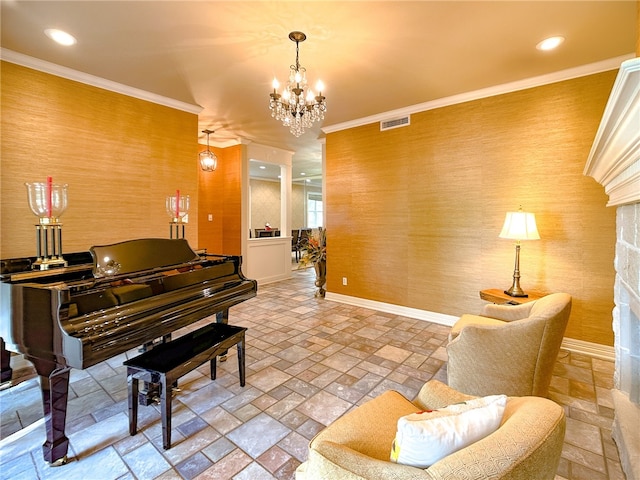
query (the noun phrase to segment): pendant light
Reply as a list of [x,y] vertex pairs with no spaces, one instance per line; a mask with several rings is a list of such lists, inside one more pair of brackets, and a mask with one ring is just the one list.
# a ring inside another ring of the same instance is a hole
[[210,150],[209,141],[209,135],[215,131],[210,130],[206,129],[201,131],[207,135],[207,149],[203,151],[198,154],[199,162],[202,170],[205,171],[211,172],[216,170],[218,160],[216,155]]

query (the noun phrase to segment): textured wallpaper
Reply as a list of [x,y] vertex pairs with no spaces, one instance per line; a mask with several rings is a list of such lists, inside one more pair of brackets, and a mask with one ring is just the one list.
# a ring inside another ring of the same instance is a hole
[[272,228],[281,228],[280,208],[281,201],[280,188],[279,182],[250,179],[250,185],[251,227],[253,231],[258,228],[264,228],[266,222],[268,222]]
[[[267,221],[272,228],[281,229],[280,205],[281,199],[279,182],[251,179],[250,184],[251,212],[250,216],[251,220],[250,225],[254,236],[255,234],[255,229],[263,229]],[[306,205],[306,193],[313,192],[321,193],[321,188],[297,184],[293,184],[292,189],[292,208],[291,229],[298,229],[306,227],[306,217],[305,213]]]

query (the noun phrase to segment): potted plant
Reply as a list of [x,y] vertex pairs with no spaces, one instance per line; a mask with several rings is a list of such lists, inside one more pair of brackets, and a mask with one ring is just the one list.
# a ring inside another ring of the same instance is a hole
[[319,289],[315,296],[324,297],[326,292],[324,288],[326,281],[326,230],[319,226],[317,235],[310,236],[306,244],[302,248],[302,255],[298,268],[307,268],[310,264],[314,266],[316,273],[316,280],[315,284]]

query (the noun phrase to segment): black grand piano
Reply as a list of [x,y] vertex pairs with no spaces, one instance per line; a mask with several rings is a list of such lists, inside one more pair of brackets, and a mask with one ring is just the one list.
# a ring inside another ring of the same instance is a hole
[[[46,440],[43,446],[44,460],[54,465],[65,463],[68,449],[65,427],[70,368],[84,369],[133,348],[151,344],[159,339],[169,340],[172,332],[210,316],[218,322],[227,323],[229,308],[256,295],[258,282],[244,277],[241,271],[241,257],[195,253],[184,239],[138,239],[110,245],[92,247],[89,252],[64,254],[68,266],[43,270],[32,270],[33,258],[0,260],[0,336],[8,350],[21,353],[33,363],[40,378],[45,420]],[[3,344],[4,370],[9,362]]]

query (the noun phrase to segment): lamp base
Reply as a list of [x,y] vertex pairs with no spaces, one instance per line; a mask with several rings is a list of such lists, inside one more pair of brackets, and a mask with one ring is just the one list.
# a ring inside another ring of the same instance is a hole
[[504,291],[504,293],[510,296],[515,297],[528,297],[528,294],[525,293],[520,286],[519,256],[520,252],[520,246],[519,241],[516,244],[515,267],[513,277],[513,282],[510,288]]
[[510,290],[505,290],[504,293],[510,296],[515,297],[528,297],[529,295],[523,292],[514,292]]

